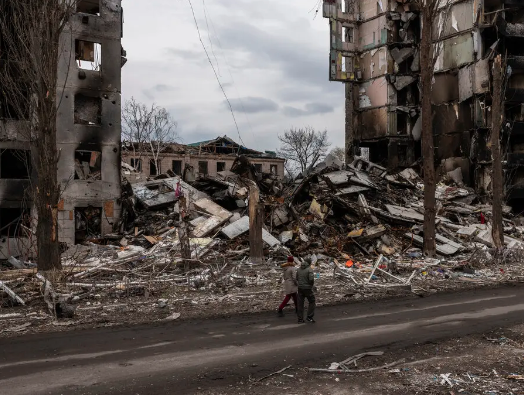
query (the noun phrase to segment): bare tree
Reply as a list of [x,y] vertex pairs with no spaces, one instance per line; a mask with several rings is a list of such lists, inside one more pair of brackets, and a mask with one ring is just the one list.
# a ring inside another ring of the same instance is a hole
[[422,147],[424,182],[424,222],[423,226],[424,238],[424,255],[431,257],[436,256],[436,231],[435,227],[436,209],[436,176],[434,152],[434,142],[432,118],[432,109],[431,96],[434,73],[434,68],[440,53],[442,47],[441,42],[433,45],[432,41],[433,37],[433,32],[438,28],[436,24],[438,20],[439,10],[443,12],[447,5],[449,11],[449,0],[418,0],[422,27],[422,31],[420,49],[420,60],[421,68],[420,79],[422,102]]
[[38,219],[36,230],[39,270],[61,269],[58,234],[58,206],[60,195],[60,187],[57,177],[57,165],[59,158],[56,135],[57,129],[57,114],[61,99],[58,83],[58,63],[60,56],[60,37],[67,25],[71,14],[75,11],[76,0],[3,0],[0,4],[0,19],[1,55],[0,85],[4,98],[3,106],[8,109],[9,114],[3,114],[4,117],[18,119],[17,132],[30,143],[32,168],[36,176],[31,184],[34,205]]
[[124,143],[124,149],[131,153],[134,163],[135,170],[140,170],[139,165],[144,157],[145,158],[152,160],[155,166],[157,175],[159,168],[159,157],[169,146],[178,140],[178,135],[176,131],[177,124],[166,109],[155,104],[148,106],[133,99],[126,101],[122,111],[122,135]]
[[503,119],[502,76],[502,63],[501,56],[499,55],[494,59],[493,70],[493,94],[492,117],[492,130],[491,141],[493,174],[492,178],[493,182],[493,198],[492,202],[493,218],[492,236],[495,247],[499,249],[504,246],[503,221],[502,215],[503,193],[503,185],[504,179],[502,166],[500,142],[500,132]]
[[298,171],[304,174],[310,169],[316,165],[320,160],[324,158],[330,145],[328,141],[327,131],[320,132],[310,127],[295,129],[297,128],[293,128],[278,137],[281,142],[281,148],[276,152],[279,156],[287,160],[288,170],[294,173]]
[[338,159],[342,162],[345,163],[346,155],[344,148],[340,147],[334,147],[329,153]]

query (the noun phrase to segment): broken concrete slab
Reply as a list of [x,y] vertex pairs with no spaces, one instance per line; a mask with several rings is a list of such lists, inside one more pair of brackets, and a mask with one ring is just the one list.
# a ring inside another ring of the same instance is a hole
[[186,183],[178,177],[173,177],[160,180],[151,181],[133,184],[132,187],[133,193],[143,206],[148,209],[161,208],[175,203],[178,199],[175,192],[178,183],[180,182],[181,188],[185,196],[193,200],[197,199],[209,198],[208,195],[194,188],[190,185]]
[[282,244],[286,244],[289,241],[293,239],[293,231],[283,231],[285,232],[281,232],[279,236],[280,241]]
[[413,48],[403,48],[401,49],[397,48],[393,48],[390,52],[391,55],[397,64],[401,64],[415,54],[415,49]]
[[[239,220],[234,223],[227,226],[221,230],[221,233],[230,239],[233,239],[249,231],[249,216],[244,216]],[[262,231],[262,237],[263,241],[271,247],[275,247],[281,243],[266,230],[264,228]]]
[[[459,248],[454,247],[453,245],[447,244],[442,244],[436,243],[436,249],[439,254],[449,256],[453,255],[459,252]],[[414,233],[405,233],[405,237],[412,240],[418,245],[422,246],[423,244],[423,239],[421,236],[413,234]]]
[[354,173],[349,171],[343,170],[339,170],[341,171],[337,171],[325,174],[322,177],[329,180],[333,185],[340,185],[347,184]]
[[385,206],[390,214],[410,220],[421,222],[423,222],[424,218],[424,215],[419,212],[415,210],[410,208],[406,208],[398,206],[392,205],[385,205]]
[[338,192],[334,195],[337,196],[341,196],[359,193],[369,190],[369,188],[368,187],[360,186],[350,186],[338,190]]
[[278,227],[289,222],[290,221],[289,212],[284,206],[279,206],[274,210],[272,218],[273,224],[273,225]]
[[195,208],[206,213],[212,215],[204,221],[200,222],[193,231],[194,237],[199,238],[206,236],[220,226],[226,222],[231,218],[233,214],[227,210],[207,198],[205,198],[194,202],[193,204]]
[[417,78],[410,76],[399,76],[398,78],[397,76],[393,84],[396,90],[399,91],[405,88],[410,85],[417,80],[415,79]]

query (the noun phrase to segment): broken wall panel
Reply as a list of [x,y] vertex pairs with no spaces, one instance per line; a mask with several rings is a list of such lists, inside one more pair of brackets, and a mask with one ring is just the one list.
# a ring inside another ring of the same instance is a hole
[[[455,103],[442,105],[433,107],[433,128],[435,134],[460,133],[474,129],[474,125],[471,112],[471,106],[468,101],[461,103]],[[452,155],[456,157],[460,155]]]
[[361,76],[363,80],[368,80],[372,78],[394,73],[394,60],[389,54],[387,47],[383,47],[374,50],[368,51],[360,55],[358,62],[358,69],[362,72]]
[[461,133],[446,133],[436,136],[435,146],[436,148],[436,159],[439,161],[449,158],[454,157],[461,157],[465,153],[469,153],[471,145],[470,136],[470,131],[466,131]]
[[[389,10],[389,0],[358,0],[359,6],[359,14],[361,19],[365,21],[369,19],[373,18]],[[356,1],[350,0],[350,2],[358,2]]]
[[355,130],[360,132],[359,138],[363,140],[373,139],[387,136],[388,130],[388,109],[385,107],[381,108],[364,111],[359,114],[359,127],[355,129]]
[[473,29],[476,18],[476,2],[472,0],[468,0],[455,3],[450,7],[441,8],[437,17],[436,16],[437,26],[433,30],[433,40],[440,40],[464,31]]
[[434,68],[435,72],[458,68],[464,65],[475,62],[475,51],[473,35],[472,33],[467,33],[444,40],[437,44],[434,44],[434,51],[439,54]]
[[358,50],[363,51],[369,50],[381,46],[385,45],[392,40],[392,34],[388,27],[388,21],[385,15],[383,15],[375,19],[370,20],[361,24],[359,27]]
[[434,75],[434,82],[432,88],[432,104],[440,104],[455,101],[459,99],[459,77],[457,73],[440,73]]
[[396,104],[396,92],[394,88],[390,86],[390,85],[385,77],[380,77],[369,81],[359,84],[358,98],[359,108],[363,109],[369,107],[376,107],[385,106],[389,104]]

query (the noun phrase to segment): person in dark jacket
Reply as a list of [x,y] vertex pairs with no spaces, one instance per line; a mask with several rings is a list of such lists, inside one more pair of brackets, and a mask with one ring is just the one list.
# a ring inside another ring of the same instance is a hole
[[314,280],[314,274],[311,265],[311,259],[305,258],[297,272],[298,292],[298,309],[297,313],[298,317],[298,323],[304,323],[304,303],[306,298],[308,301],[307,321],[313,323],[315,322],[314,317],[316,303],[315,296],[313,292]]
[[295,307],[295,313],[297,310],[297,289],[296,270],[293,256],[287,258],[287,262],[281,265],[283,271],[284,287],[285,297],[278,309],[278,316],[283,317],[284,315],[283,310],[292,297]]

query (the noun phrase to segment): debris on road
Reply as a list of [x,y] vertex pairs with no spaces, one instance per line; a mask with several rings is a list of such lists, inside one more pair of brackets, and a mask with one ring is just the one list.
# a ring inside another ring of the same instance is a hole
[[363,369],[351,369],[348,367],[352,364],[357,368],[357,361],[365,357],[370,356],[381,356],[385,353],[381,351],[375,352],[369,352],[356,355],[349,358],[341,362],[337,363],[332,363],[330,367],[326,369],[318,368],[308,368],[309,372],[338,373],[336,374],[349,373],[358,373],[369,372],[378,370],[387,369],[405,362],[405,359],[401,359],[381,366]]

